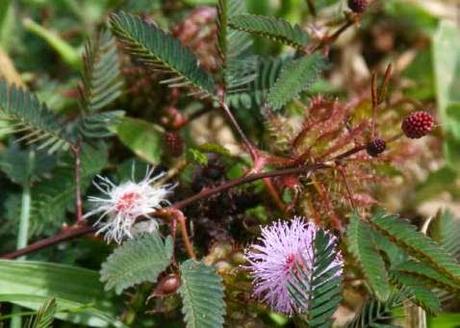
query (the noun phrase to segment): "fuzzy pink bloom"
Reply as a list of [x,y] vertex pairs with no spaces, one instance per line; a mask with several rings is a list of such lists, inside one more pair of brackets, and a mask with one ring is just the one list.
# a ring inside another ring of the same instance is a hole
[[[313,271],[314,251],[314,247],[313,243],[317,232],[319,228],[312,223],[306,223],[302,217],[295,217],[290,222],[284,221],[278,221],[262,229],[262,234],[259,239],[260,243],[254,244],[245,252],[249,262],[248,268],[253,278],[254,291],[253,292],[254,296],[266,303],[274,310],[280,312],[291,315],[295,312],[302,312],[296,306],[289,294],[288,287],[291,276],[291,270],[298,265],[307,265],[307,270]],[[337,252],[336,258],[331,266],[342,266],[341,255]],[[335,243],[336,239],[333,235],[329,235],[331,243]],[[341,275],[341,269],[337,274]]]
[[157,220],[149,215],[156,210],[171,203],[165,198],[172,193],[173,185],[161,185],[155,184],[164,174],[157,175],[152,177],[153,169],[148,169],[146,175],[142,181],[138,182],[134,182],[134,178],[119,185],[116,185],[107,178],[98,175],[98,180],[93,183],[106,196],[105,198],[89,196],[88,200],[94,204],[94,209],[84,215],[85,218],[97,214],[101,215],[95,224],[99,229],[96,234],[104,233],[104,239],[108,242],[112,240],[120,244],[124,239],[133,237],[137,230],[139,223],[136,224],[136,219],[143,217],[149,219],[149,230],[155,230],[158,225]]

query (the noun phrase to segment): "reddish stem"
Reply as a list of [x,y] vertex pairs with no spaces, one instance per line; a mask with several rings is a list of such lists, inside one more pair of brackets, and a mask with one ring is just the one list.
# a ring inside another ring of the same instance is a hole
[[258,159],[259,155],[259,151],[258,150],[252,143],[246,135],[240,126],[230,109],[225,102],[223,99],[220,103],[221,107],[223,110],[228,120],[236,131],[240,137],[251,157],[254,162]]
[[[330,167],[328,165],[321,163],[318,164],[274,171],[252,174],[247,176],[226,182],[221,185],[211,189],[205,189],[199,193],[176,203],[170,206],[175,209],[182,209],[197,201],[210,197],[212,195],[217,194],[245,183],[249,183],[260,179],[285,175],[308,173],[314,170]],[[65,231],[51,237],[33,243],[26,247],[13,252],[2,255],[0,258],[7,259],[11,259],[37,251],[68,240],[73,239],[91,232],[95,231],[95,228],[84,225],[85,226],[76,224]],[[169,209],[165,208],[163,211]]]
[[[329,163],[320,162],[315,164],[308,165],[265,172],[251,174],[240,178],[228,181],[217,187],[203,190],[197,194],[176,203],[170,207],[177,209],[182,209],[197,201],[201,200],[243,184],[252,182],[261,179],[287,175],[292,175],[305,174],[314,171],[331,167]],[[82,224],[77,224],[63,232],[56,235],[36,242],[26,247],[13,252],[2,255],[0,258],[11,259],[43,249],[67,240],[73,239],[94,231],[96,228],[85,226],[83,220]],[[338,156],[332,160],[340,160],[352,155],[366,148],[364,147],[356,147]],[[397,139],[395,137],[391,139]]]
[[277,190],[273,184],[271,179],[269,178],[264,178],[263,181],[268,191],[279,210],[282,210],[280,211],[284,212],[286,211],[286,207],[281,198]]
[[93,227],[85,225],[75,225],[66,229],[66,230],[48,238],[38,241],[27,246],[23,248],[1,256],[0,258],[5,259],[13,259],[27,254],[32,253],[59,243],[79,237],[95,231],[96,229]]

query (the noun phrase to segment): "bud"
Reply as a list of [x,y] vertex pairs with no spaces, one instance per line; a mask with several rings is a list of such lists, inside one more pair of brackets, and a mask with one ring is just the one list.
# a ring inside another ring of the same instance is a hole
[[355,13],[361,14],[362,13],[366,10],[368,5],[367,0],[348,0],[348,5],[351,10]]
[[377,157],[380,154],[384,152],[386,148],[386,144],[384,140],[380,138],[375,138],[375,139],[368,143],[366,147],[366,150],[369,155],[373,157]]
[[172,294],[176,292],[179,288],[181,284],[179,275],[177,274],[170,274],[166,276],[159,282],[152,295],[152,297],[164,297]]
[[164,138],[168,153],[173,157],[178,157],[182,155],[184,146],[182,137],[181,136],[177,131],[169,131],[164,133]]

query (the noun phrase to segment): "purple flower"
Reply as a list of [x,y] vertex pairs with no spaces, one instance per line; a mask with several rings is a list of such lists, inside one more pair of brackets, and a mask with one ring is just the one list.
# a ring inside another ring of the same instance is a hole
[[[295,217],[290,222],[286,221],[278,221],[262,229],[262,236],[258,239],[260,243],[254,244],[245,252],[249,262],[248,268],[254,280],[253,281],[254,288],[253,295],[269,305],[273,310],[291,315],[295,312],[301,312],[291,298],[289,294],[288,287],[292,272],[298,265],[307,266],[306,271],[312,272],[315,254],[313,242],[319,229],[312,223],[306,223],[302,217]],[[336,257],[330,267],[338,265],[342,266],[342,260],[338,251]],[[336,239],[333,235],[328,234],[331,243],[335,243]]]

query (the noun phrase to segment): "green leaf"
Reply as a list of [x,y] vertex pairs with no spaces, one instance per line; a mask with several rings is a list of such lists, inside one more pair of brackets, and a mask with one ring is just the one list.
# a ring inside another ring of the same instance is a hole
[[245,14],[232,17],[229,23],[232,28],[268,38],[272,40],[280,42],[284,44],[292,46],[300,50],[303,49],[309,40],[309,36],[297,24],[293,26],[288,22],[283,19],[279,18],[256,15]]
[[38,37],[42,39],[58,54],[61,60],[73,68],[77,69],[81,67],[81,61],[79,53],[79,50],[75,48],[57,33],[37,23],[29,18],[24,18],[22,21],[24,28],[29,32],[34,34]]
[[423,263],[417,262],[413,260],[408,260],[393,267],[392,266],[392,271],[398,274],[411,275],[415,280],[419,280],[424,282],[426,286],[435,287],[455,292],[459,290],[460,286],[443,275],[444,274],[439,273],[431,267]]
[[125,327],[122,323],[114,318],[114,307],[106,297],[102,285],[99,281],[99,275],[96,271],[70,266],[45,262],[0,260],[0,302],[11,302],[35,310],[39,309],[45,301],[52,297],[56,299],[58,312],[64,307],[69,313],[57,313],[56,318],[94,327],[102,327],[111,324],[117,327]]
[[[50,179],[43,179],[32,187],[31,227],[30,232],[33,235],[38,234],[44,231],[50,234],[56,232],[62,225],[65,219],[66,213],[69,209],[73,211],[75,200],[75,186],[74,157],[69,155],[62,159],[56,169],[52,171]],[[83,145],[81,153],[81,189],[83,193],[89,186],[94,177],[105,167],[108,161],[108,148],[100,143],[96,149],[87,145]]]
[[208,157],[205,153],[198,149],[191,148],[187,150],[187,160],[190,162],[194,162],[200,165],[202,165],[204,166],[208,164]]
[[431,314],[435,314],[441,311],[441,304],[439,299],[436,294],[426,287],[423,281],[416,280],[413,276],[402,273],[392,273],[391,275],[392,281],[396,282],[396,284],[403,288],[408,292],[409,296],[414,303],[422,307],[426,311]]
[[[232,92],[253,81],[255,77],[255,70],[257,63],[257,57],[252,54],[251,50],[253,42],[249,34],[231,29],[226,29],[223,31],[219,31],[220,52],[223,64],[224,74],[224,81],[227,92]],[[219,14],[218,20],[222,27],[225,23],[227,26],[230,18],[237,15],[246,13],[246,5],[244,0],[221,0],[218,6]]]
[[120,123],[121,118],[125,115],[124,111],[107,111],[109,112],[96,113],[82,116],[78,124],[79,131],[80,135],[87,139],[92,138],[101,138],[108,137],[113,135],[112,127]]
[[8,176],[10,180],[21,185],[23,185],[40,180],[44,175],[48,175],[51,170],[56,166],[56,158],[43,152],[36,152],[32,150],[22,150],[17,147],[17,145],[11,145],[0,154],[0,169]]
[[353,214],[347,230],[347,237],[349,250],[360,263],[362,270],[368,281],[371,287],[374,291],[378,299],[383,302],[387,300],[390,294],[390,288],[388,274],[382,257],[376,247],[372,231],[368,224],[364,223],[357,214]]
[[181,278],[181,286],[179,290],[183,303],[182,311],[187,328],[216,328],[223,327],[225,311],[224,292],[224,288],[220,276],[215,272],[214,268],[208,266],[203,263],[192,260],[188,260],[180,266]]
[[142,159],[150,163],[155,165],[160,162],[164,146],[162,134],[157,126],[143,120],[126,117],[119,119],[119,124],[114,127],[114,131],[118,136],[121,142],[130,149],[138,156]]
[[446,134],[446,139],[445,153],[448,163],[454,169],[458,170],[458,151],[448,152],[449,144],[460,144],[460,117],[459,113],[460,107],[460,45],[458,41],[460,38],[460,32],[454,23],[442,21],[439,26],[433,40],[433,52],[435,75],[437,94],[438,109],[442,127]]
[[47,107],[45,104],[41,104],[35,96],[28,91],[17,87],[8,85],[5,81],[0,81],[0,120],[6,120],[11,124],[1,133],[13,133],[21,131],[24,135],[20,140],[25,140],[29,144],[38,143],[38,150],[45,148],[51,153],[61,149],[68,149],[70,145],[70,141],[64,133],[63,125],[51,111]]
[[360,311],[351,322],[347,324],[346,328],[395,328],[400,327],[391,323],[393,320],[392,310],[401,306],[403,301],[406,297],[406,293],[397,293],[399,294],[394,294],[385,302],[381,302],[373,298],[368,299],[362,307]]
[[199,90],[202,95],[213,95],[215,87],[213,79],[210,75],[199,67],[197,58],[192,54],[190,50],[182,45],[181,42],[154,25],[145,22],[140,18],[121,12],[116,14],[112,14],[110,20],[112,30],[119,40],[125,45],[125,49],[137,59],[142,61],[153,69],[159,69],[167,72],[172,75],[172,79],[163,81],[173,87],[189,85]]
[[[460,191],[456,183],[458,174],[457,170],[447,165],[435,171],[429,173],[426,179],[422,183],[417,186],[415,190],[415,194],[414,205],[420,204],[425,201],[432,199],[438,196],[442,192],[448,191],[455,197],[460,197]],[[455,149],[456,153],[458,148]]]
[[291,59],[287,58],[256,58],[255,63],[248,63],[248,67],[242,66],[237,68],[237,70],[241,70],[246,75],[249,69],[255,76],[246,81],[238,75],[238,71],[232,72],[232,89],[229,90],[228,101],[233,107],[240,108],[250,108],[254,106],[259,106],[265,103],[269,91],[273,86],[278,78],[284,66]]
[[126,241],[111,254],[103,264],[101,270],[101,281],[105,283],[105,290],[115,289],[116,293],[119,294],[125,289],[143,282],[156,282],[158,275],[166,269],[170,265],[173,249],[173,242],[170,236],[164,241],[157,232],[152,234],[146,234],[134,239]]
[[85,52],[83,56],[83,62],[84,64],[82,78],[83,85],[81,89],[83,108],[88,112],[95,112],[107,106],[116,100],[122,93],[123,82],[120,69],[119,58],[115,41],[112,35],[109,31],[104,31],[97,36],[95,42],[88,42],[85,48]]
[[440,212],[433,221],[429,228],[429,235],[453,256],[458,257],[460,254],[460,227],[458,219],[454,218],[453,214],[449,210],[445,210]]
[[200,145],[199,144],[198,149],[202,152],[213,153],[221,155],[225,157],[232,157],[232,155],[230,151],[228,149],[221,145],[213,143],[205,143]]
[[319,229],[316,234],[313,244],[313,255],[308,257],[303,257],[303,261],[293,268],[291,272],[288,287],[289,293],[295,304],[296,309],[302,314],[309,327],[313,328],[320,327],[329,327],[331,323],[331,318],[341,300],[341,284],[342,280],[341,269],[341,265],[336,261],[337,255],[336,242],[331,235]]
[[50,298],[41,306],[36,315],[32,320],[30,320],[27,327],[30,328],[48,328],[52,327],[52,325],[57,309],[57,304],[55,298]]
[[411,255],[420,260],[432,266],[437,271],[453,279],[456,283],[460,283],[460,266],[456,263],[454,258],[447,253],[447,251],[442,248],[431,239],[422,233],[417,231],[416,227],[410,224],[406,221],[396,216],[390,215],[380,212],[372,218],[370,222],[376,229],[387,236],[404,249]]
[[320,54],[313,54],[295,60],[284,66],[278,79],[270,90],[267,100],[269,105],[275,110],[279,110],[290,101],[297,96],[303,91],[309,88],[318,78],[321,71],[327,65],[325,60]]

